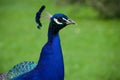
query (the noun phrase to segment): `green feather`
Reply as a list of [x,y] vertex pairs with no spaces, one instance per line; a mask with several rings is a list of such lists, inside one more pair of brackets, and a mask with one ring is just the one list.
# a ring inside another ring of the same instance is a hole
[[11,80],[11,79],[21,75],[34,69],[37,65],[38,64],[33,62],[27,61],[25,61],[16,65],[10,70],[8,72],[6,76],[7,76],[7,80]]

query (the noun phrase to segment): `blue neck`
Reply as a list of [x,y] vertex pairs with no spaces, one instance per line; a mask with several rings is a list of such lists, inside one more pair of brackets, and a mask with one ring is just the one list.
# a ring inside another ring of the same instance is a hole
[[37,69],[39,69],[40,77],[41,80],[64,80],[64,65],[62,51],[60,42],[59,33],[55,31],[52,28],[53,25],[49,27],[48,36],[48,41],[43,48],[41,53],[39,62],[38,63]]
[[55,25],[54,24],[50,24],[48,34],[48,40],[44,47],[43,47],[40,57],[37,67],[31,71],[18,77],[12,80],[64,80],[64,65],[62,51],[60,43],[59,33],[58,35],[59,30],[53,29],[53,25],[55,28]]

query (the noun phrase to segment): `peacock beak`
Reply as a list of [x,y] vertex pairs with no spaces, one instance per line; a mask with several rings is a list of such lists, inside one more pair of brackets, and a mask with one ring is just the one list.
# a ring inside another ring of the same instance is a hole
[[76,22],[70,19],[66,20],[66,23],[67,25],[72,24],[76,24]]

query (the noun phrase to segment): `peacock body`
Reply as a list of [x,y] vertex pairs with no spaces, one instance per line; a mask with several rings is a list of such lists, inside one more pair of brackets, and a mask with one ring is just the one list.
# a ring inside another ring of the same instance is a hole
[[[74,21],[69,19],[66,15],[58,13],[59,14],[55,14],[50,18],[50,22],[48,30],[48,40],[45,45],[44,45],[40,54],[40,56],[39,60],[37,64],[33,62],[24,62],[19,64],[15,66],[8,72],[6,76],[8,80],[64,80],[64,63],[62,51],[61,46],[59,32],[60,30],[70,24],[75,24],[75,22]],[[37,11],[36,17],[36,21],[38,24],[38,28],[40,28],[41,24],[39,20],[40,18],[41,12],[44,10],[45,6],[42,6],[38,12]]]

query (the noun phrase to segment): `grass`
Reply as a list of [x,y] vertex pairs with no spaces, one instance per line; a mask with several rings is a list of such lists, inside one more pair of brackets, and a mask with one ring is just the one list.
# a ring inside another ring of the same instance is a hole
[[60,6],[54,5],[54,3],[47,0],[45,1],[35,1],[31,0],[27,1],[22,0],[18,1],[14,0],[7,1],[9,0],[1,0],[0,3],[0,56],[0,73],[2,72],[6,72],[16,64],[21,62],[24,61],[33,61],[37,62],[39,57],[39,54],[43,45],[44,45],[47,39],[47,31],[49,20],[46,20],[43,16],[42,19],[43,26],[41,30],[36,29],[36,24],[34,20],[34,19],[36,12],[43,3],[47,6],[46,11],[47,11],[53,14],[57,12],[61,12],[66,14],[71,18],[77,22],[77,25],[72,25],[67,27],[60,32],[61,36],[62,49],[63,49],[65,64],[65,80],[120,80],[120,62],[119,64],[120,58],[120,42],[119,44],[120,38],[120,20],[103,20],[98,18],[98,15],[96,11],[95,11],[91,8],[86,6],[80,7],[78,5],[74,5]]

